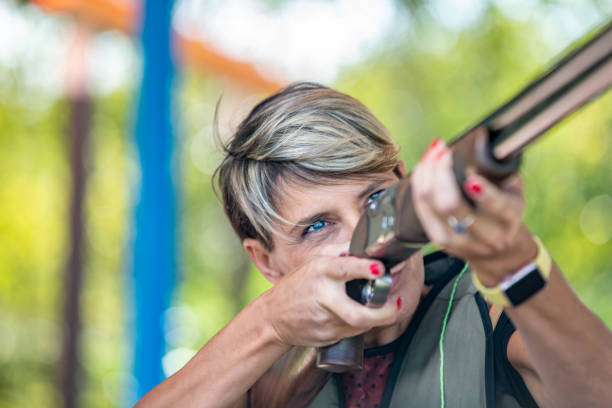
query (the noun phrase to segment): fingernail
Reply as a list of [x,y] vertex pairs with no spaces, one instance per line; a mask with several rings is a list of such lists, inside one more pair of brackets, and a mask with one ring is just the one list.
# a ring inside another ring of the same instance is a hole
[[374,275],[379,275],[380,273],[380,269],[378,264],[375,263],[370,265],[370,272]]
[[433,140],[423,154],[422,153],[421,160],[433,149],[440,144],[441,140],[442,139],[437,138]]
[[397,309],[400,310],[402,305],[402,300],[401,296],[398,296],[397,300],[396,301]]
[[435,160],[437,161],[441,159],[448,151],[448,149],[446,148],[444,148],[442,149],[436,153]]
[[466,190],[476,195],[477,195],[481,194],[483,189],[481,184],[478,182],[470,179],[466,180],[466,181],[464,185]]

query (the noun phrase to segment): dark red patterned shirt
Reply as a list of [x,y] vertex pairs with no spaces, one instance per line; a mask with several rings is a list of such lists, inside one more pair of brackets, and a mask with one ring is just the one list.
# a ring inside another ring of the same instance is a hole
[[360,371],[348,373],[342,375],[342,388],[347,408],[379,408],[382,398],[395,352],[392,350],[387,353],[365,357],[364,362],[364,369]]

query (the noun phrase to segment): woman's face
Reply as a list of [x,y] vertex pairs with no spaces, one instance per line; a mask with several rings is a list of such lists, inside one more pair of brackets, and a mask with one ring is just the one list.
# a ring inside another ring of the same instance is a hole
[[[280,227],[288,239],[278,236],[274,237],[274,250],[269,253],[271,266],[282,275],[296,269],[308,260],[321,255],[336,256],[348,256],[350,242],[354,228],[365,209],[377,195],[398,181],[398,177],[391,172],[373,174],[358,180],[347,180],[346,184],[324,185],[305,184],[285,181],[281,183],[282,198],[279,202],[279,214],[293,224]],[[393,280],[390,296],[394,300],[398,295],[403,298],[402,317],[412,316],[420,297],[423,287],[423,266],[422,255],[420,251],[403,263],[395,266],[391,272]]]

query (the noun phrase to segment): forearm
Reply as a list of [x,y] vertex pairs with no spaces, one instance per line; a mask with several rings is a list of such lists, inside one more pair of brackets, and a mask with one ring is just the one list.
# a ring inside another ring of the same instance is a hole
[[[605,324],[582,303],[571,288],[556,265],[553,265],[549,281],[546,287],[526,302],[515,308],[507,308],[506,312],[514,324],[520,334],[528,356],[526,366],[536,372],[540,385],[534,394],[541,396],[539,402],[546,401],[555,407],[596,406],[608,406],[612,400],[612,390],[609,386],[609,380],[612,376],[612,334]],[[512,350],[508,349],[509,358],[513,361]]]
[[266,293],[249,305],[215,336],[179,371],[152,390],[139,401],[136,407],[232,407],[243,397],[247,391],[266,370],[289,349],[289,346],[282,345],[275,340],[273,330],[265,321],[265,308],[264,304]]

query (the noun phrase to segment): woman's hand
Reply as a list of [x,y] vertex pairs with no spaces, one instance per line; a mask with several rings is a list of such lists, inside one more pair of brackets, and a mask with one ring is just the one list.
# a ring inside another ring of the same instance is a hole
[[375,279],[384,275],[384,267],[380,262],[352,257],[341,257],[321,256],[307,262],[297,269],[283,277],[274,287],[262,295],[265,307],[265,320],[271,324],[276,334],[279,343],[287,345],[312,346],[322,346],[332,344],[344,338],[360,334],[376,326],[390,325],[396,321],[398,314],[396,304],[397,298],[389,299],[382,308],[368,308],[349,298],[345,290],[345,282],[356,279]]
[[522,217],[524,207],[523,188],[522,181],[517,174],[510,176],[498,187],[479,175],[469,173],[463,189],[476,205],[475,209],[464,199],[458,186],[452,168],[452,154],[443,141],[435,140],[412,173],[413,198],[416,212],[429,238],[448,252],[468,261],[485,286],[491,287],[533,260],[536,256],[537,248],[531,234],[523,222]]

